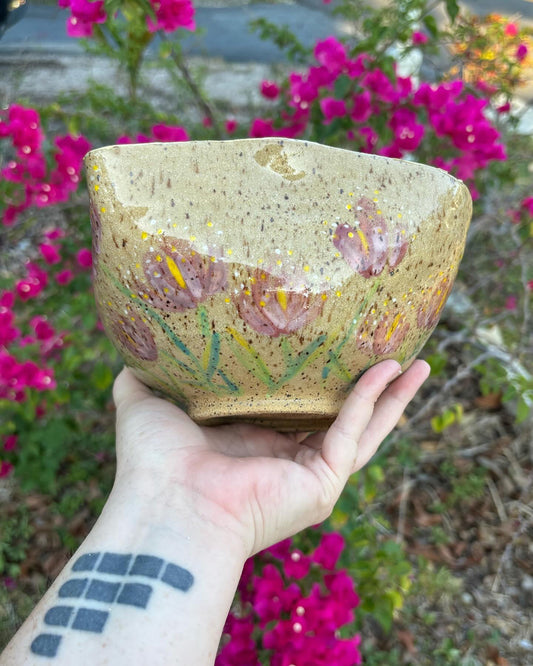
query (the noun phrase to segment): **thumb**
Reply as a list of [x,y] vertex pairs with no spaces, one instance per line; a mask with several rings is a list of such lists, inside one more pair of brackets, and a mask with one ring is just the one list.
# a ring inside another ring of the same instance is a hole
[[114,382],[113,391],[113,398],[117,410],[124,409],[129,406],[154,397],[150,389],[137,379],[133,372],[125,366]]

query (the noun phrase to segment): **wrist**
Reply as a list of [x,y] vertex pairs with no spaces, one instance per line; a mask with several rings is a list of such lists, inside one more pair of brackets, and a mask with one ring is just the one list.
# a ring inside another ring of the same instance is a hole
[[155,545],[161,543],[167,548],[187,549],[195,558],[203,559],[202,553],[211,554],[216,550],[220,558],[227,559],[233,568],[240,570],[250,554],[250,549],[241,523],[234,517],[221,510],[202,497],[192,495],[189,491],[185,492],[179,484],[148,479],[135,475],[134,479],[127,475],[121,476],[117,475],[112,491],[105,506],[101,519],[106,521],[119,522],[121,531],[126,529],[135,534],[137,540]]

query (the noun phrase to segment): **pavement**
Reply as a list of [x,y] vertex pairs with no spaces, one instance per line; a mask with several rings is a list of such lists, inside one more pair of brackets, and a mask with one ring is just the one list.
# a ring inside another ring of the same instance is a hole
[[[183,31],[184,38],[180,42],[185,56],[192,67],[200,67],[204,73],[203,86],[215,103],[221,104],[237,117],[251,106],[264,107],[265,102],[258,93],[260,82],[286,70],[288,65],[284,52],[271,42],[261,40],[258,34],[249,29],[250,21],[262,17],[280,26],[287,25],[304,45],[311,46],[318,40],[331,35],[349,35],[352,28],[332,12],[336,0],[327,5],[321,0],[289,0],[279,3],[256,2],[244,0],[195,0],[197,30],[194,34]],[[12,14],[20,19],[8,28],[0,38],[0,108],[19,99],[37,100],[42,103],[51,103],[63,92],[84,91],[92,80],[101,81],[116,88],[118,92],[124,89],[124,79],[109,60],[88,55],[78,40],[67,36],[65,24],[69,12],[51,4],[27,1],[23,8]],[[459,4],[473,13],[482,14],[494,12],[521,20],[533,27],[533,0],[462,0]],[[175,93],[166,73],[151,69],[148,94],[157,95],[162,110],[175,108]],[[526,107],[533,99],[533,84],[517,103],[523,104],[526,111],[525,127],[528,133],[533,131],[533,109]],[[376,6],[382,6],[390,0],[373,0]],[[437,22],[445,19],[442,11],[436,14]]]
[[[325,4],[320,0],[303,0],[286,4],[236,2],[232,0],[220,1],[206,6],[195,1],[197,30],[195,34],[187,34],[182,42],[184,54],[190,57],[220,58],[230,63],[254,62],[266,64],[281,63],[285,62],[285,55],[276,45],[260,39],[257,33],[252,33],[249,28],[250,21],[262,17],[278,25],[286,25],[297,35],[304,45],[313,45],[317,40],[333,34],[346,33],[349,29],[342,19],[334,16],[332,9],[335,3]],[[40,51],[49,54],[57,53],[82,54],[83,50],[78,41],[66,36],[65,23],[68,12],[53,5],[43,5],[26,0],[28,5],[21,20],[7,30],[0,40],[0,56]],[[482,14],[495,12],[508,16],[519,16],[533,26],[533,2],[529,0],[463,0],[461,4],[473,13]],[[374,0],[376,5],[383,5],[386,0]]]

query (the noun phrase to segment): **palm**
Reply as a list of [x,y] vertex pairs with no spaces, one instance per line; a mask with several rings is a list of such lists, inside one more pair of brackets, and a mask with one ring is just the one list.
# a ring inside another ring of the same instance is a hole
[[[147,475],[154,479],[169,478],[189,493],[196,503],[200,501],[212,520],[230,517],[243,535],[253,533],[250,549],[254,552],[327,516],[351,472],[365,464],[386,434],[393,428],[408,401],[426,376],[426,369],[416,364],[384,392],[385,385],[398,366],[390,361],[374,368],[360,381],[328,433],[317,433],[308,437],[303,434],[287,434],[243,424],[217,427],[200,427],[176,406],[154,396],[127,371],[122,373],[115,387],[115,398],[118,407],[117,434],[118,473]],[[360,447],[356,464],[357,442]]]

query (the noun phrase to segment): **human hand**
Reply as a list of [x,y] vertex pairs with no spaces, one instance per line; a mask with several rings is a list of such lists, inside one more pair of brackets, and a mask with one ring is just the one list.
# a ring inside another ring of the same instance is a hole
[[242,544],[244,553],[249,556],[309,526],[325,519],[330,513],[350,475],[368,462],[384,439],[394,427],[407,405],[429,374],[429,367],[424,361],[416,361],[401,375],[399,363],[388,359],[369,369],[358,381],[329,430],[312,434],[294,433],[285,434],[247,424],[207,427],[198,426],[178,407],[156,396],[126,368],[115,381],[114,397],[117,408],[117,469],[116,486],[139,494],[154,506],[163,505],[171,510],[164,515],[187,516],[199,525],[235,536]]

